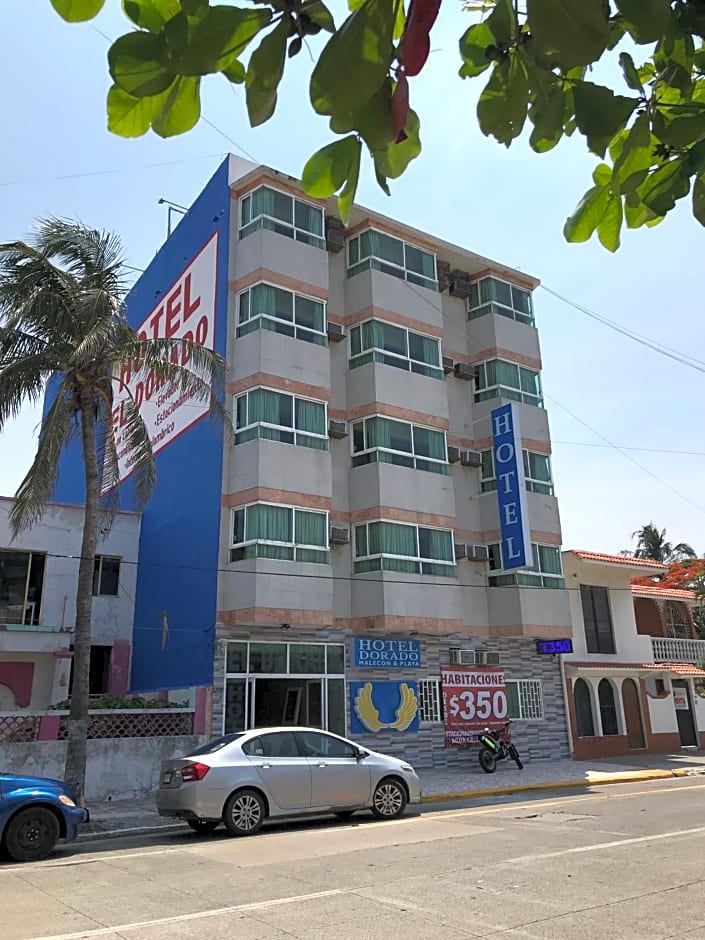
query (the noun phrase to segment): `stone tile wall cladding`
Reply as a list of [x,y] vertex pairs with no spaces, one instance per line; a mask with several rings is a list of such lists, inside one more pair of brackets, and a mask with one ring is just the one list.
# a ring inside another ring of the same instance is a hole
[[[298,628],[285,632],[253,629],[250,635],[223,629],[218,635],[214,673],[212,733],[221,734],[223,712],[225,649],[226,639],[234,640],[345,643],[346,681],[419,681],[423,679],[440,677],[440,665],[449,663],[449,649],[451,645],[499,652],[506,679],[537,679],[542,681],[544,720],[516,720],[512,722],[512,734],[524,761],[570,757],[570,752],[562,684],[558,658],[537,655],[534,641],[526,639],[494,639],[450,641],[445,637],[393,635],[399,639],[415,638],[421,642],[421,667],[417,669],[360,669],[353,666],[352,635],[340,631]],[[419,733],[398,733],[392,732],[354,736],[361,745],[407,760],[419,768],[442,768],[475,765],[477,760],[475,748],[445,748],[443,723],[421,722]],[[346,684],[346,728],[350,728],[350,695]],[[375,638],[392,638],[388,636],[375,635]]]

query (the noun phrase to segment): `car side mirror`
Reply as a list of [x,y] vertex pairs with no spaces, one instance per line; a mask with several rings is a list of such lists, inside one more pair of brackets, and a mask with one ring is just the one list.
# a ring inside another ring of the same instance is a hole
[[359,761],[364,759],[368,756],[368,752],[361,748],[357,748],[355,755],[356,760]]

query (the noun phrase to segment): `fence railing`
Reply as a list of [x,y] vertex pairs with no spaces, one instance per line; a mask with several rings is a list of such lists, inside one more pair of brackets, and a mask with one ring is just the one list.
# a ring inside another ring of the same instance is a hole
[[[157,709],[139,710],[94,710],[89,712],[88,738],[119,738],[162,737],[190,735],[194,733],[194,708],[171,708],[162,711]],[[49,740],[66,740],[68,736],[69,721],[68,712],[52,711],[39,713],[0,712],[0,743],[18,743]]]
[[654,659],[657,662],[672,662],[697,664],[705,661],[705,640],[652,637],[651,640]]

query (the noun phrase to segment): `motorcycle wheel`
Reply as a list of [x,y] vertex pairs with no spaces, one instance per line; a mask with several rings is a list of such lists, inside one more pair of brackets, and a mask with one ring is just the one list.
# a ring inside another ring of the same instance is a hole
[[510,745],[508,750],[510,756],[514,761],[519,769],[523,769],[523,764],[519,756],[519,753],[514,745]]
[[494,773],[497,762],[495,757],[490,752],[483,748],[479,753],[479,762],[483,771],[489,774]]

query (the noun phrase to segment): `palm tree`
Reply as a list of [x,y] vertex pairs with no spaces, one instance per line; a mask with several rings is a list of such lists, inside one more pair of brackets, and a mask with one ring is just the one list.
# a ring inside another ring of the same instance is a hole
[[[29,240],[0,245],[0,432],[25,404],[47,401],[34,460],[18,489],[10,525],[15,535],[39,520],[54,491],[61,452],[75,436],[80,439],[85,481],[85,513],[76,597],[73,678],[65,777],[83,803],[85,783],[91,628],[92,586],[100,514],[116,507],[119,481],[118,458],[112,418],[113,386],[123,364],[138,362],[153,373],[156,381],[174,383],[181,393],[210,404],[210,415],[225,421],[221,396],[225,372],[225,361],[212,351],[181,339],[142,340],[126,321],[124,299],[126,289],[121,245],[116,236],[64,220],[40,220]],[[147,501],[156,481],[155,464],[149,432],[129,391],[122,413],[124,435],[121,448],[127,440],[135,482],[135,498],[139,509]],[[177,364],[188,360],[188,368]]]
[[651,522],[632,533],[632,538],[637,538],[637,548],[633,553],[633,557],[659,562],[666,564],[686,558],[697,558],[696,553],[688,543],[679,543],[674,546],[671,542],[666,541],[666,529],[658,530],[655,525]]

